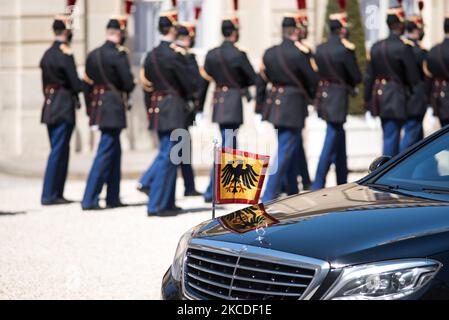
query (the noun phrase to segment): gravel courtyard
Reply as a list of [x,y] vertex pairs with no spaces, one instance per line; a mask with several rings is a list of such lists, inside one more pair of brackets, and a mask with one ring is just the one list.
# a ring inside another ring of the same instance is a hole
[[[0,175],[0,299],[159,299],[161,278],[171,263],[179,237],[190,228],[210,218],[210,206],[205,204],[201,198],[183,198],[182,180],[178,181],[177,196],[177,203],[189,212],[175,217],[163,218],[146,216],[146,197],[135,190],[135,181],[122,181],[122,200],[131,206],[125,208],[95,212],[81,212],[79,203],[55,207],[43,207],[39,205],[41,181],[37,179],[26,179]],[[80,201],[84,188],[84,181],[69,181],[66,190],[66,198]],[[217,214],[222,215],[240,207],[238,205],[219,208]],[[198,190],[205,189],[207,178],[197,178]],[[353,180],[361,176],[350,176]]]

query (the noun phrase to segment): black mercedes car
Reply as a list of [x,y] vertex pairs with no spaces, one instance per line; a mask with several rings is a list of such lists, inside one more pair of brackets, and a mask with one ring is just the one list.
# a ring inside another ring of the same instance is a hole
[[180,241],[171,267],[163,278],[162,299],[219,299],[246,300],[295,299],[352,300],[449,299],[449,126],[393,159],[382,157],[373,162],[370,174],[360,181],[337,187],[303,194],[261,205],[254,206],[202,224],[186,233]]

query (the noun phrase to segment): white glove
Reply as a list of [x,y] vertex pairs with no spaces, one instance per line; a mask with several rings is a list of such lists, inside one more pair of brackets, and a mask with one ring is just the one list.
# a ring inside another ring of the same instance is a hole
[[369,128],[373,130],[377,128],[378,122],[372,115],[371,112],[367,111],[365,114],[365,120]]
[[263,124],[262,115],[258,114],[255,114],[254,119],[256,129],[259,131],[263,130]]
[[428,117],[428,122],[431,128],[433,128],[436,124],[436,118],[434,114],[434,109],[432,107],[428,107],[426,114],[427,119]]
[[200,127],[204,125],[204,120],[203,113],[197,113],[195,116],[195,122],[198,127]]

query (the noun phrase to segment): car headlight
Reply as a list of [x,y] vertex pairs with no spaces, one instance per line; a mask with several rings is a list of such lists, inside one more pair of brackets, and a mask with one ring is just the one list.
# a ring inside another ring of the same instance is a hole
[[327,300],[398,300],[417,292],[427,284],[434,277],[441,267],[440,263],[433,260],[424,259],[422,260],[402,260],[377,263],[344,268],[339,278],[324,297]]
[[183,235],[180,240],[177,248],[171,268],[171,273],[173,278],[177,281],[181,281],[182,278],[183,266],[185,260],[186,252],[192,238],[193,234],[193,229]]

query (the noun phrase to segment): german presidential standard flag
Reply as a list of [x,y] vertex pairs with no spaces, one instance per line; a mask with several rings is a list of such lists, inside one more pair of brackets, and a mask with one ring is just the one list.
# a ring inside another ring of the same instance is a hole
[[215,203],[220,204],[257,204],[259,201],[270,157],[236,150],[228,148],[224,148],[216,150],[215,161]]
[[267,213],[265,209],[263,204],[258,204],[251,207],[243,209],[225,216],[219,218],[220,224],[226,229],[232,232],[242,234],[255,230],[259,228],[266,228],[275,225],[280,222],[272,216]]

